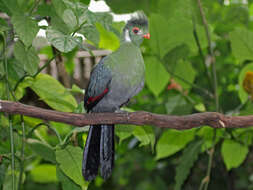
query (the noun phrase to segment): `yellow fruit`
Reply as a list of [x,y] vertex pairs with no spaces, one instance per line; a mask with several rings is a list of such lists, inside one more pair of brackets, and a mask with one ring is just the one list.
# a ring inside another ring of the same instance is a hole
[[251,71],[247,71],[245,77],[243,81],[243,87],[246,92],[252,97],[253,97],[253,72]]

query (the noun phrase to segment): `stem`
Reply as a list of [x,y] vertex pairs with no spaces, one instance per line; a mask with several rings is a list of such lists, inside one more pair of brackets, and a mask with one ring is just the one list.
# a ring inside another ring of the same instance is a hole
[[20,170],[19,177],[18,190],[22,189],[21,188],[22,183],[23,179],[24,166],[25,156],[24,152],[25,146],[26,136],[25,131],[25,127],[23,115],[21,115],[20,118],[21,118],[22,134],[22,140],[21,155]]
[[[201,2],[201,0],[197,0],[197,2],[202,20],[202,22],[204,26],[207,40],[208,40],[208,50],[209,54],[211,57],[212,69],[213,81],[215,104],[216,111],[219,111],[219,102],[218,89],[217,91],[218,86],[217,81],[216,64],[215,57],[212,46],[211,41],[211,36],[208,26],[207,20],[205,16]],[[215,149],[216,135],[216,128],[214,131],[213,142],[212,147],[209,154],[208,168],[207,169],[206,178],[204,186],[204,190],[207,190],[209,185],[211,173],[212,165],[213,161],[213,157]]]
[[[10,115],[8,116],[9,120],[9,125],[10,141],[11,147],[10,145],[11,151],[11,166],[12,184],[12,190],[15,190],[15,160],[14,143],[14,137],[13,132],[12,119]],[[6,33],[5,33],[1,36],[3,36],[3,50],[4,62],[5,76],[5,80],[7,87],[6,89],[7,99],[10,100],[10,87],[8,81],[8,68],[7,55],[7,51],[6,47],[7,47],[6,37]]]
[[205,72],[208,77],[208,81],[210,86],[212,87],[210,88],[213,88],[213,84],[211,82],[211,75],[206,64],[205,63],[205,59],[201,46],[198,36],[196,28],[196,23],[194,19],[193,20],[193,33],[196,44],[198,48],[199,53],[201,57],[203,65],[205,69]]
[[[76,28],[72,34],[73,37],[81,28],[86,22],[85,20],[80,26]],[[79,21],[77,16],[76,15],[76,20]],[[79,26],[79,23],[78,24]]]
[[11,167],[12,183],[12,190],[15,190],[16,189],[15,184],[16,186],[15,179],[15,159],[14,144],[13,126],[12,125],[12,118],[9,114],[9,131],[10,135],[11,151]]
[[215,58],[212,47],[211,42],[211,36],[210,32],[208,28],[208,24],[205,16],[201,2],[201,0],[197,0],[199,9],[200,10],[200,14],[202,18],[202,22],[204,26],[207,40],[208,40],[208,50],[210,57],[211,55],[212,70],[214,86],[214,91],[215,101],[216,111],[219,111],[219,99],[217,89],[217,80],[216,65]]

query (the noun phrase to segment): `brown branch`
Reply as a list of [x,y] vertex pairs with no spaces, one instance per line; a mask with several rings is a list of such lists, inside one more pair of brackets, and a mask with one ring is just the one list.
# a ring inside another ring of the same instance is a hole
[[253,116],[226,116],[222,114],[215,112],[211,112],[199,113],[183,116],[174,116],[157,114],[141,111],[136,112],[116,113],[103,113],[81,114],[69,113],[56,111],[30,106],[15,102],[0,100],[0,112],[3,112],[11,114],[20,114],[45,120],[54,121],[65,123],[81,127],[86,125],[93,124],[121,124],[144,125],[150,125],[158,127],[166,128],[170,128],[180,130],[185,129],[189,129],[206,125],[210,126],[214,128],[243,128],[253,126]]

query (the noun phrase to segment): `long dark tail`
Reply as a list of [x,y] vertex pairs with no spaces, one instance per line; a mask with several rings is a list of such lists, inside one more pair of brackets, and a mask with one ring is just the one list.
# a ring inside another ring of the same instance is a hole
[[111,174],[114,162],[114,125],[93,125],[95,126],[90,126],[90,127],[83,155],[82,173],[86,181],[90,181],[92,180],[97,176],[98,172],[99,165],[101,165],[101,174],[104,179],[107,179]]
[[100,150],[100,166],[101,164],[100,172],[101,170],[101,175],[105,180],[109,178],[112,172],[112,171],[114,164],[114,125],[102,125],[101,127],[101,131]]

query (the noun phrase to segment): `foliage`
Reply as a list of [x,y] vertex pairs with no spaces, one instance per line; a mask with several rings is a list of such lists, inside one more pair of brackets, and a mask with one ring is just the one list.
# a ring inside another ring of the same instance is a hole
[[[149,190],[162,189],[200,189],[209,185],[209,189],[253,189],[251,158],[252,154],[253,132],[252,128],[238,129],[213,129],[207,126],[195,129],[181,131],[160,129],[150,126],[130,126],[120,125],[116,126],[116,157],[113,175],[106,183],[98,176],[94,182],[88,183],[82,178],[81,171],[82,151],[87,135],[87,127],[80,129],[70,125],[53,122],[44,123],[40,120],[16,115],[10,117],[0,112],[0,189],[39,189],[61,189],[65,190],[98,189],[145,189]],[[182,115],[207,111],[218,111],[228,115],[246,115],[253,114],[252,98],[249,98],[253,84],[249,73],[253,72],[253,1],[238,1],[209,0],[201,1],[204,12],[200,13],[198,1],[184,0],[171,1],[165,0],[105,0],[114,13],[130,13],[142,8],[148,16],[151,39],[145,40],[141,47],[146,67],[146,86],[128,105],[128,110],[143,110],[161,114]],[[0,12],[6,14],[8,18],[0,18],[0,99],[7,99],[66,112],[84,113],[83,104],[77,97],[84,87],[73,84],[72,89],[66,88],[64,84],[47,74],[40,72],[61,55],[68,75],[73,75],[75,65],[73,60],[78,50],[90,51],[90,45],[100,48],[114,51],[120,46],[120,33],[124,23],[114,22],[111,13],[93,13],[88,8],[89,0],[0,0]],[[38,46],[37,32],[41,29],[45,29],[47,44]],[[48,59],[44,66],[40,65],[39,54],[44,54]],[[42,20],[46,20],[48,24],[42,26],[38,24]],[[202,23],[204,13],[207,23]],[[206,36],[208,30],[211,36]]]

